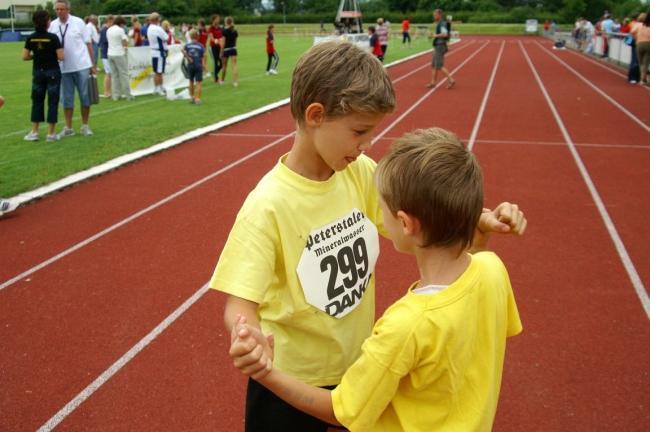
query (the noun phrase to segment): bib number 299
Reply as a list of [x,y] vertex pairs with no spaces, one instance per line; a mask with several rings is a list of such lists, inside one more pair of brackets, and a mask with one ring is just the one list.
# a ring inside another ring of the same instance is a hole
[[[368,272],[368,255],[365,241],[362,236],[356,240],[352,246],[346,246],[340,249],[336,255],[328,255],[323,258],[320,264],[321,272],[329,272],[329,277],[327,289],[327,293],[329,300],[336,298],[345,292],[345,289],[349,289],[355,286],[359,280],[363,280],[366,276]],[[337,286],[338,275],[339,271],[343,274],[343,284]]]

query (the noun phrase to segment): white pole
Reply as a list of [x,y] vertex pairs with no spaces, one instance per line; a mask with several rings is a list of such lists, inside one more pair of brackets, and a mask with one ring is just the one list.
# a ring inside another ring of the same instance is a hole
[[10,15],[12,34],[14,31],[15,11],[15,6],[12,1],[12,3],[10,3]]

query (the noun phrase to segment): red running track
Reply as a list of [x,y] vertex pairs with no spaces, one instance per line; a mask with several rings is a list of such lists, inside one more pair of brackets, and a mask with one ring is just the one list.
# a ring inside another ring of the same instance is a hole
[[[224,297],[204,288],[238,209],[249,190],[291,145],[292,122],[286,106],[149,158],[34,203],[1,221],[0,273],[0,431],[33,430],[49,422],[62,430],[242,430],[244,381],[230,364],[221,316]],[[631,263],[644,291],[650,284],[650,262],[645,246],[650,230],[641,218],[650,211],[647,191],[650,184],[650,138],[646,91],[629,86],[622,78],[573,53],[552,51],[543,39],[469,38],[453,47],[446,61],[460,83],[452,92],[442,89],[429,93],[423,86],[429,79],[428,55],[390,69],[398,96],[398,108],[379,128],[383,135],[369,154],[379,159],[393,137],[416,127],[441,126],[452,130],[471,143],[485,170],[487,205],[506,199],[522,203],[531,225],[524,239],[495,238],[492,243],[510,270],[525,330],[510,341],[495,431],[606,430],[644,431],[650,429],[648,385],[649,321],[628,271]],[[384,240],[378,270],[378,313],[399,296],[416,273],[408,257],[396,254]],[[608,230],[585,179],[592,183],[614,227]],[[629,257],[627,270],[612,240],[612,231]],[[86,239],[109,228],[101,236],[85,244]],[[155,204],[187,187],[165,203]],[[54,257],[48,265],[34,268]]]

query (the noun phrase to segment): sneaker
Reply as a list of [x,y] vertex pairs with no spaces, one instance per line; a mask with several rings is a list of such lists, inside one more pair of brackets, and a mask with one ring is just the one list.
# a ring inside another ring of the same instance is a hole
[[233,82],[233,86],[236,87],[238,87],[238,82]]
[[265,74],[268,76],[271,75],[271,71],[269,70],[268,72],[267,70]]
[[49,133],[46,137],[46,141],[48,142],[52,142],[59,141],[59,137],[57,134],[53,134],[49,135]]
[[195,99],[194,102],[195,105],[201,105],[202,103],[200,99]]
[[224,85],[224,81],[220,79],[218,82],[219,85]]
[[272,69],[268,72],[273,75],[277,75],[278,74],[277,70],[273,69]]
[[8,213],[16,209],[18,205],[18,203],[10,201],[11,200],[5,199],[0,199],[0,216],[1,216],[6,213]]
[[637,84],[637,81],[635,80],[630,80],[629,83],[632,84]]
[[427,84],[424,86],[427,88],[433,88],[437,86],[437,83],[433,82],[431,82]]
[[90,129],[88,125],[82,125],[80,129],[80,134],[83,136],[92,136],[93,134],[92,130]]
[[24,140],[27,141],[38,141],[39,139],[39,134],[36,132],[31,132],[24,136]]
[[71,128],[64,127],[61,132],[57,135],[59,139],[65,138],[68,137],[75,135],[75,133],[73,129]]
[[451,89],[455,86],[456,82],[455,80],[452,80],[448,81],[447,85],[447,89]]

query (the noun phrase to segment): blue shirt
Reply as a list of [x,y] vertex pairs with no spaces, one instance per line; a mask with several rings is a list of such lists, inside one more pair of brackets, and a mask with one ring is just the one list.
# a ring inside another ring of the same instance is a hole
[[192,58],[193,62],[192,64],[201,65],[205,52],[205,48],[197,41],[193,41],[193,42],[186,44],[184,48],[188,56]]

